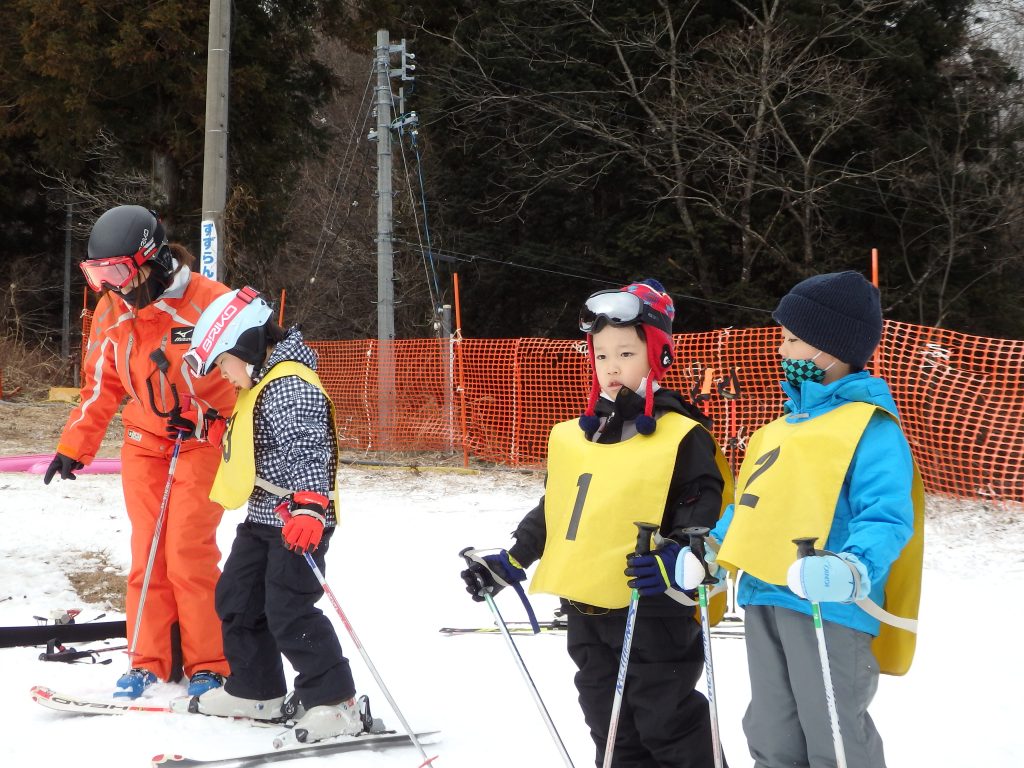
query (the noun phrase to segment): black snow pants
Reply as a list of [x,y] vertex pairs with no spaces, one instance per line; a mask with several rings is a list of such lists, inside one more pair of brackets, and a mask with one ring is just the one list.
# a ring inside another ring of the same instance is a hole
[[[295,692],[305,708],[347,700],[355,694],[355,688],[348,659],[344,657],[333,625],[315,604],[324,592],[304,557],[285,548],[281,541],[281,528],[247,521],[237,527],[236,536],[216,589],[216,611],[222,622],[224,652],[232,670],[225,687],[230,694],[244,698],[264,700],[284,696],[287,688],[281,655],[285,656],[296,672]],[[311,553],[321,572],[333,529],[326,529],[317,551]]]
[[[709,708],[706,698],[694,688],[703,671],[703,650],[700,625],[689,615],[644,617],[641,607],[636,620],[612,763],[615,768],[714,768]],[[567,650],[580,671],[574,676],[581,706],[596,747],[596,766],[601,767],[603,762],[625,628],[625,613],[589,615],[570,607],[567,611],[568,623]]]

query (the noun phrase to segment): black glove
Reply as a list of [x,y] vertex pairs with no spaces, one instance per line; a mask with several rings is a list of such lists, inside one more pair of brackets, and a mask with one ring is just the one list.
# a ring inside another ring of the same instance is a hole
[[170,439],[177,439],[180,433],[182,442],[196,437],[196,421],[198,417],[198,413],[194,408],[183,412],[181,406],[177,406],[171,409],[167,419],[166,432]]
[[76,476],[72,471],[83,469],[84,464],[61,453],[57,452],[47,469],[43,477],[44,484],[49,485],[55,474],[59,472],[62,480],[75,480]]
[[480,593],[482,580],[484,588],[490,588],[490,595],[495,595],[506,585],[524,581],[527,575],[521,565],[503,549],[498,552],[481,558],[485,564],[474,562],[460,574],[467,586],[467,590],[473,597],[474,601],[483,602],[484,598]]

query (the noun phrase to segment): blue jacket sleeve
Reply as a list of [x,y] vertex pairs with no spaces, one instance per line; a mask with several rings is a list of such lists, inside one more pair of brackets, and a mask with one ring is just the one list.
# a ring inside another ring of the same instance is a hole
[[726,508],[717,524],[712,530],[709,535],[721,544],[725,536],[733,518],[734,512],[734,504],[729,504]]
[[863,433],[847,474],[847,492],[844,499],[848,507],[847,529],[844,542],[837,541],[833,535],[841,532],[834,529],[830,538],[830,546],[841,545],[842,551],[852,553],[865,564],[872,583],[877,583],[888,574],[889,569],[913,534],[914,511],[911,493],[914,473],[914,466],[908,443],[899,425],[888,415],[876,412]]

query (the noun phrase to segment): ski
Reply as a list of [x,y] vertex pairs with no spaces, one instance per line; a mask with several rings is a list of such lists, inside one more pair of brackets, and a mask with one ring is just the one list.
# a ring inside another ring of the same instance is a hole
[[[247,768],[277,762],[310,757],[317,757],[339,753],[366,749],[373,750],[412,745],[412,739],[406,734],[391,733],[389,734],[370,734],[347,737],[339,737],[310,744],[233,757],[207,760],[190,758],[174,754],[162,754],[154,756],[151,764],[155,767],[166,766],[170,768]],[[438,731],[417,732],[416,737],[420,739],[436,735]]]
[[0,648],[39,645],[43,645],[51,641],[62,643],[77,642],[88,642],[114,638],[126,638],[126,622],[122,621],[57,624],[51,624],[38,626],[0,627]]
[[[484,627],[443,627],[439,629],[440,633],[448,636],[466,634],[500,634],[500,630],[496,625]],[[531,635],[535,634],[529,622],[507,622],[506,627],[512,635]],[[540,634],[564,634],[568,627],[563,623],[544,622],[539,624]]]
[[[501,634],[500,628],[496,626],[464,627],[443,627],[438,630],[441,634],[449,636],[472,634],[496,635]],[[724,622],[711,629],[712,638],[741,638],[745,635],[742,623]],[[540,622],[540,634],[565,634],[567,627],[565,622]],[[533,629],[528,622],[507,622],[507,627],[511,635],[534,635]]]
[[171,707],[166,704],[157,704],[137,703],[141,700],[133,700],[133,703],[122,703],[92,699],[59,693],[49,688],[42,686],[33,686],[29,692],[34,701],[44,707],[55,711],[94,715],[117,715],[132,712],[149,712],[172,713]]
[[295,722],[290,719],[260,720],[244,717],[225,717],[179,712],[172,708],[170,704],[146,703],[146,699],[138,699],[123,703],[60,693],[43,686],[33,686],[30,691],[33,701],[48,709],[60,712],[87,715],[121,715],[134,712],[157,713],[209,717],[236,722],[241,722],[258,727],[291,727]]

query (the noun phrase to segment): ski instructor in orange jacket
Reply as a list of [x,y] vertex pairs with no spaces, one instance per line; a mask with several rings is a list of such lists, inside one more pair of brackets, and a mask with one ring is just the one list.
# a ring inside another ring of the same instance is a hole
[[[205,307],[230,289],[191,270],[195,257],[182,245],[168,243],[157,213],[140,206],[126,205],[110,209],[96,220],[90,235],[87,259],[80,265],[91,288],[102,292],[94,314],[83,372],[80,404],[71,412],[43,481],[48,484],[57,473],[63,480],[75,479],[74,471],[91,462],[118,407],[128,397],[123,413],[122,484],[130,524],[132,561],[127,586],[128,641],[135,649],[130,671],[118,680],[114,696],[137,699],[150,684],[176,676],[172,632],[180,631],[181,663],[193,696],[220,685],[229,671],[222,648],[221,627],[213,605],[220,555],[215,536],[224,509],[208,498],[220,457],[219,443],[203,439],[216,414],[230,416],[236,399],[234,387],[219,377],[192,378],[181,356],[189,349],[193,327]],[[137,639],[132,639],[135,619],[178,430],[183,434]],[[149,355],[160,349],[169,363],[164,374]],[[171,385],[176,388],[181,406],[175,411]]]

